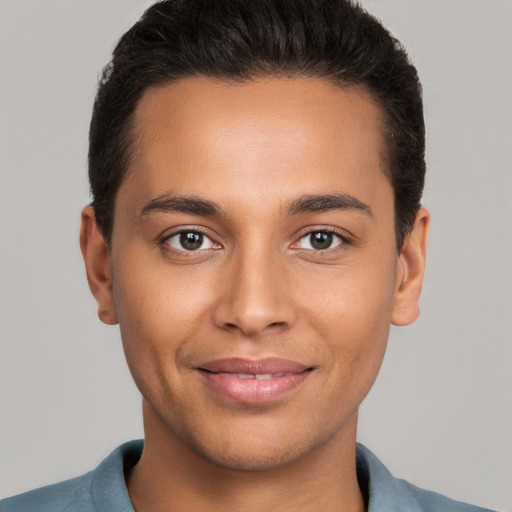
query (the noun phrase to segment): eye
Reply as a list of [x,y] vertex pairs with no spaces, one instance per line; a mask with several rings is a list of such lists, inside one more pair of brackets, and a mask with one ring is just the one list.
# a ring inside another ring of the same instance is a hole
[[181,231],[174,234],[167,238],[164,242],[173,248],[179,251],[194,251],[217,248],[219,246],[207,236],[201,232],[190,230],[188,231]]
[[343,238],[339,235],[330,231],[313,231],[300,238],[297,244],[298,248],[318,251],[330,249],[340,245],[344,242]]

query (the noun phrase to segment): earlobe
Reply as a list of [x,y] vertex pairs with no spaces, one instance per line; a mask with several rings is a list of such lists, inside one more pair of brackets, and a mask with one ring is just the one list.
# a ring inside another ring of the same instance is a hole
[[417,214],[413,228],[406,238],[401,251],[398,262],[397,281],[393,308],[392,323],[398,326],[405,326],[415,321],[419,315],[419,301],[424,275],[430,218],[428,211],[425,208],[421,207]]
[[108,246],[101,233],[97,225],[93,207],[89,205],[82,209],[80,235],[80,245],[85,264],[87,277],[90,289],[97,302],[98,308],[98,316],[104,324],[114,325],[118,323],[113,290],[111,264],[109,250]]

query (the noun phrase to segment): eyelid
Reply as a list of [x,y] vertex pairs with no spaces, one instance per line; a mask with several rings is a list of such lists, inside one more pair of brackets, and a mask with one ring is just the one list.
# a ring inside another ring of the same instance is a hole
[[[302,233],[291,246],[292,249],[319,252],[326,252],[331,250],[335,250],[341,246],[344,246],[352,244],[352,239],[346,231],[339,228],[323,226],[316,226],[312,227],[308,227],[307,231],[303,231]],[[327,233],[333,234],[340,239],[340,243],[332,247],[323,250],[313,249],[307,249],[298,247],[298,243],[303,239],[313,234],[318,232]]]
[[[215,238],[211,235],[209,231],[199,226],[179,226],[161,236],[158,243],[166,249],[180,253],[188,254],[195,252],[199,252],[222,248],[221,244],[215,241]],[[312,226],[303,229],[301,234],[295,240],[289,248],[296,250],[307,250],[317,252],[325,252],[337,249],[340,245],[345,246],[353,243],[352,237],[346,230],[330,226]],[[175,248],[167,242],[172,238],[186,232],[194,232],[199,233],[209,240],[213,246],[205,249],[189,250],[182,248]],[[313,249],[306,249],[298,247],[298,243],[303,239],[317,232],[331,233],[340,239],[340,243],[323,250]]]
[[[160,245],[166,249],[174,252],[187,254],[194,253],[198,253],[209,250],[221,248],[221,244],[215,241],[211,235],[203,228],[196,226],[181,226],[178,228],[174,228],[171,232],[167,232],[160,240]],[[169,243],[169,240],[184,233],[198,233],[210,241],[212,246],[204,249],[190,250],[183,248],[179,248],[174,246]]]

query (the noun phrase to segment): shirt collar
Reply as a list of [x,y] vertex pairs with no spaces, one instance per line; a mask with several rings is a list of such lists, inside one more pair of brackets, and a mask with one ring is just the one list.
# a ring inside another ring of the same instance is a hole
[[[395,478],[372,452],[361,444],[357,444],[356,451],[356,459],[358,480],[363,491],[367,494],[368,504],[368,512],[388,512],[392,510],[396,512],[421,512],[420,506],[403,481]],[[139,460],[143,449],[143,440],[136,440],[124,444],[119,447],[96,468],[93,475],[91,492],[95,508],[100,511],[107,510],[117,510],[125,512],[134,512],[125,483],[124,474],[132,468]]]
[[356,447],[356,459],[358,479],[363,490],[365,485],[368,495],[368,512],[388,512],[392,510],[395,512],[421,512],[421,508],[419,503],[409,490],[403,480],[396,479],[372,452],[364,446],[358,443]]

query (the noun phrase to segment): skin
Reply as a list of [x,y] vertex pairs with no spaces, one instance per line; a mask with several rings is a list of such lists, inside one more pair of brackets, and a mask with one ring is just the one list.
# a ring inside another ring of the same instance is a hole
[[[143,396],[145,447],[141,460],[126,479],[135,510],[254,511],[363,511],[366,505],[357,483],[354,458],[358,407],[375,380],[383,358],[391,324],[407,325],[416,319],[424,268],[429,218],[423,207],[399,255],[395,246],[393,191],[384,173],[385,151],[381,134],[381,111],[370,95],[359,88],[338,88],[319,79],[262,79],[235,85],[196,76],[146,92],[137,107],[135,125],[136,154],[117,195],[112,243],[110,252],[96,225],[91,206],[82,212],[81,244],[90,286],[97,301],[99,318],[107,324],[119,324],[128,365]],[[279,356],[314,368],[303,383],[272,403],[252,405],[233,402],[212,391],[194,368],[202,362],[229,357],[258,358]],[[194,197],[214,204],[219,211],[213,216],[197,209],[184,212],[162,207],[165,196]],[[335,195],[358,200],[366,209],[350,207],[297,208],[297,202],[306,197]],[[186,251],[180,244],[179,231],[202,231],[207,237],[199,249]],[[311,245],[311,233],[335,232],[331,248],[319,250]]]

